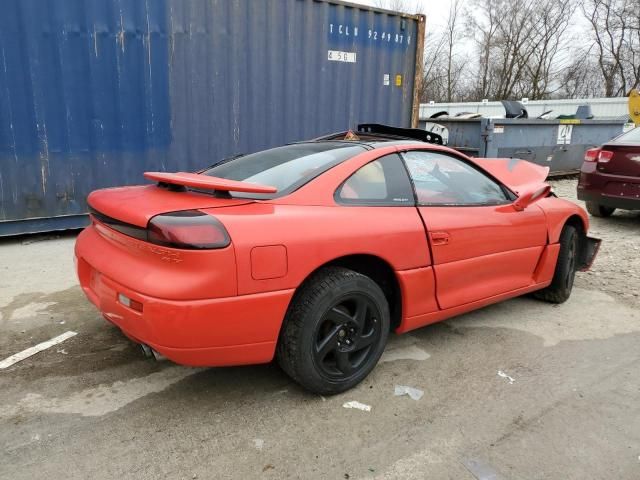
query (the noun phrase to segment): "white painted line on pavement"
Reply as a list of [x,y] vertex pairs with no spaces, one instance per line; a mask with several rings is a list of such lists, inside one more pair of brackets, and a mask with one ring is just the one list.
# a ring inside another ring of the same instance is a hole
[[69,331],[51,339],[24,350],[5,359],[0,362],[0,369],[5,369],[13,365],[18,362],[36,354],[53,346],[61,343],[77,334],[77,332]]

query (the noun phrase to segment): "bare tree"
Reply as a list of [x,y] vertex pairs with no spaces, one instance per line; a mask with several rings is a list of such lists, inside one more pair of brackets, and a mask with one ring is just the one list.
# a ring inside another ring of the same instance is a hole
[[468,77],[465,72],[469,71],[465,57],[462,53],[461,49],[464,38],[462,31],[463,12],[462,8],[463,0],[452,0],[444,28],[428,28],[425,41],[425,53],[421,99],[452,102],[459,100],[468,95],[466,84]]
[[537,3],[535,7],[534,32],[529,41],[528,47],[532,52],[526,65],[526,75],[525,82],[521,88],[523,95],[533,99],[542,99],[547,98],[557,91],[563,86],[556,81],[562,74],[563,65],[558,63],[557,59],[560,53],[569,51],[569,40],[566,34],[569,23],[575,10],[575,3],[571,1],[560,2],[547,0]]
[[445,66],[443,53],[446,48],[446,36],[434,31],[430,30],[426,32],[425,43],[423,73],[423,79],[421,85],[420,100],[424,102],[432,100],[439,101],[443,101],[445,97],[445,91],[444,87],[445,81]]
[[473,12],[469,18],[469,31],[477,32],[475,39],[481,54],[479,65],[480,72],[478,93],[483,97],[490,98],[508,98],[515,94],[517,87],[523,83],[523,79],[529,58],[533,53],[530,43],[535,27],[532,17],[534,0],[475,0]]
[[[462,39],[461,29],[463,0],[452,0],[445,27],[441,29],[431,27],[426,30],[423,72],[423,81],[421,85],[420,100],[424,101],[433,99],[451,101],[458,97],[462,93],[458,91],[462,84],[462,72],[464,68],[464,64],[459,57],[459,44]],[[418,0],[375,0],[374,5],[380,8],[414,14],[423,12],[424,4]]]
[[[442,28],[427,28],[425,41],[424,74],[420,95],[421,100],[452,101],[519,98],[541,99],[562,96],[625,96],[631,89],[640,87],[640,0],[452,0],[446,22]],[[374,0],[376,7],[412,13],[418,13],[425,6],[418,0]],[[587,21],[587,27],[577,34],[572,26],[576,11],[581,13]]]
[[634,88],[638,88],[640,85],[640,0],[631,0],[631,8],[629,12],[629,33],[627,45],[628,45],[628,52],[624,59],[624,69],[629,72],[632,84],[627,87]]
[[600,77],[598,73],[598,66],[591,53],[590,50],[576,50],[573,52],[574,58],[563,70],[561,78],[561,87],[558,93],[560,97],[565,98],[597,97],[603,95],[603,85]]
[[459,83],[463,65],[457,60],[455,48],[461,38],[461,35],[459,30],[460,24],[461,4],[461,0],[453,0],[450,7],[445,33],[447,52],[446,50],[447,66],[446,70],[447,82],[447,103],[453,100],[454,93]]
[[516,94],[516,87],[524,81],[524,74],[529,58],[533,53],[533,49],[529,45],[529,40],[534,33],[535,26],[531,16],[535,0],[514,0],[503,5],[503,15],[498,25],[498,36],[494,51],[497,61],[496,79],[497,87],[494,95],[500,98],[509,98]]
[[374,0],[373,4],[375,7],[383,9],[411,14],[417,14],[422,13],[423,6],[419,0]]
[[478,50],[479,58],[478,72],[474,95],[478,99],[488,98],[492,94],[493,85],[491,72],[492,58],[492,50],[496,42],[496,38],[500,21],[499,6],[499,2],[492,0],[474,0],[472,3],[472,9],[466,20],[467,26],[467,30],[471,32],[476,32],[474,39]]
[[584,15],[591,24],[598,65],[604,84],[604,94],[609,97],[625,94],[627,87],[627,81],[623,64],[623,59],[625,47],[625,39],[629,34],[629,28],[627,15],[629,12],[629,0],[586,0],[582,7]]
[[566,95],[591,96],[623,96],[628,94],[631,89],[640,87],[640,0],[580,0],[580,9],[589,26],[588,32],[581,39],[582,46],[575,48],[570,62],[563,77],[563,85],[562,92]]
[[574,7],[574,0],[562,2],[555,0],[474,0],[471,12],[467,18],[467,30],[473,33],[473,39],[478,53],[477,74],[474,95],[478,100],[482,98],[497,98],[501,99],[524,96],[534,99],[547,98],[560,88],[560,83],[553,80],[560,74],[557,61],[558,54],[567,48],[566,32]]

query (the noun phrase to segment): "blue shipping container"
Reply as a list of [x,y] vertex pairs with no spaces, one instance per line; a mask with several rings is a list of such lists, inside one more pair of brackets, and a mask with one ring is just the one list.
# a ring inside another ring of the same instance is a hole
[[0,236],[78,227],[87,223],[85,198],[92,190],[110,186],[143,183],[142,172],[150,170],[194,171],[230,155],[250,152],[353,127],[358,123],[384,123],[404,126],[417,125],[417,91],[425,17],[404,15],[333,1],[299,0],[5,0],[1,5],[0,27]]

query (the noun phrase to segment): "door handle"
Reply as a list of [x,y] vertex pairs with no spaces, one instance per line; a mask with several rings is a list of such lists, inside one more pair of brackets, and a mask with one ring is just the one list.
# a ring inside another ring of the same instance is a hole
[[445,245],[449,244],[450,240],[450,234],[447,232],[441,231],[437,231],[435,232],[431,232],[430,234],[432,245],[437,246]]

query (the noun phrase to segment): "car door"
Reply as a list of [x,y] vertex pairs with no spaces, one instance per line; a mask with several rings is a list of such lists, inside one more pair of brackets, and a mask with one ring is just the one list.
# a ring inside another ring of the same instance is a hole
[[382,258],[397,256],[404,257],[405,267],[397,269],[395,273],[401,285],[402,291],[402,316],[410,317],[439,311],[435,295],[435,280],[428,241],[421,216],[416,208],[412,183],[400,156],[394,153],[383,156],[366,164],[354,172],[337,190],[334,197],[339,206],[350,207],[343,212],[354,218],[366,219],[378,225],[382,224],[389,234],[380,235],[380,229],[375,235],[364,230],[363,235],[370,238],[365,241],[360,240],[364,249],[361,253],[368,253],[365,245],[372,241],[381,248]]
[[413,150],[402,154],[414,185],[418,209],[427,230],[436,280],[436,295],[441,310],[488,298],[533,284],[533,274],[547,240],[546,216],[538,206],[532,205],[522,211],[516,211],[511,205],[516,196],[487,174],[462,158],[441,152]]

